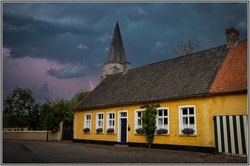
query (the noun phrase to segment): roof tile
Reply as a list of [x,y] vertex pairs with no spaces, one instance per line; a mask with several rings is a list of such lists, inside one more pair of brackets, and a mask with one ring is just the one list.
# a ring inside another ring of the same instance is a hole
[[209,93],[225,93],[239,91],[247,90],[247,40],[245,40],[239,42],[236,47],[230,49],[228,54],[221,68],[216,76],[214,81],[209,91]]

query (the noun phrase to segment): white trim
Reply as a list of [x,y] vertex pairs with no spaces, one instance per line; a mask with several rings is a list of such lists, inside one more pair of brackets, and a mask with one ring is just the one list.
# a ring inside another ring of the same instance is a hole
[[[121,142],[121,137],[120,134],[121,136],[120,125],[121,125],[120,122],[121,119],[127,119],[127,129],[129,124],[128,123],[128,111],[126,110],[121,110],[119,111],[118,112],[118,125],[117,132],[118,130],[117,134],[118,132],[117,137],[117,142]],[[126,112],[127,114],[127,116],[125,117],[121,117],[121,113],[123,113]],[[127,134],[127,139],[126,137],[128,143],[128,131],[125,132],[127,132],[126,136]]]
[[113,112],[107,112],[106,117],[107,117],[106,120],[106,129],[105,133],[109,127],[110,129],[109,123],[109,119],[110,121],[109,116],[109,114],[113,113],[114,115],[114,134],[116,130],[116,113],[112,111]]
[[[197,130],[196,125],[197,124],[196,117],[196,106],[194,105],[182,105],[184,106],[180,106],[178,107],[179,117],[179,134],[182,135],[183,135],[182,132],[183,127],[184,129],[182,119],[182,109],[185,108],[194,108],[194,129],[195,131],[193,135],[197,135],[197,131],[196,128]],[[188,122],[188,126],[189,124],[191,122]]]
[[[168,126],[166,129],[168,130],[168,133],[165,135],[169,135],[170,131],[169,128],[170,130],[169,117],[169,107],[158,107],[157,109],[156,122],[157,129],[156,130],[158,129],[158,110],[167,110]],[[164,115],[163,116],[164,118]]]
[[100,128],[102,128],[98,126],[98,119],[99,121],[98,115],[102,114],[103,116],[103,120],[102,118],[103,124],[102,123],[103,127],[102,125],[103,132],[101,133],[104,133],[104,116],[105,116],[103,112],[100,112],[96,113],[96,128],[94,129]]
[[146,110],[144,109],[138,109],[134,111],[134,134],[137,134],[135,130],[138,128],[139,128],[138,125],[137,121],[138,119],[138,112],[142,112]]
[[90,115],[91,119],[90,120],[90,124],[89,129],[90,127],[90,131],[91,133],[91,128],[92,118],[92,114],[90,113],[85,113],[84,116],[84,120],[83,129],[87,127],[86,124],[86,119],[87,121],[86,116],[89,115]]

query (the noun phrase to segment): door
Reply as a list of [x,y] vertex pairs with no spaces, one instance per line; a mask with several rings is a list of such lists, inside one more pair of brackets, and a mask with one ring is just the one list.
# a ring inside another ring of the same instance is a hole
[[128,119],[124,118],[122,119],[121,120],[121,125],[120,129],[121,133],[120,131],[121,137],[121,142],[125,142],[126,144],[127,140],[127,120]]

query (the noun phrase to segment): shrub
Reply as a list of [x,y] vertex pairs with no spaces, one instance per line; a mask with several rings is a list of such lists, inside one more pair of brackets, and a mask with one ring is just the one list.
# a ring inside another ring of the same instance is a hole
[[90,132],[90,128],[85,128],[83,129],[84,133],[86,133]]
[[108,128],[107,131],[107,133],[114,133],[114,129],[112,128]]
[[136,131],[136,133],[141,134],[143,134],[143,129],[142,128],[138,128],[134,131]]
[[161,128],[155,131],[157,132],[155,133],[160,134],[167,134],[168,132],[168,130],[163,128]]
[[195,131],[191,128],[184,128],[182,131],[183,134],[188,134],[186,135],[193,134]]
[[103,129],[101,128],[97,128],[96,131],[98,133],[102,133],[103,131]]

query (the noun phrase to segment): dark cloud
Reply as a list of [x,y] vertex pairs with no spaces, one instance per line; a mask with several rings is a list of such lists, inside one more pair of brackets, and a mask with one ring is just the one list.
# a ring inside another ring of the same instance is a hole
[[72,57],[68,57],[74,52],[76,54],[78,53],[72,48],[77,46],[77,42],[75,39],[81,40],[80,37],[84,38],[84,37],[96,34],[95,30],[89,28],[85,26],[79,24],[75,25],[70,24],[65,24],[36,19],[30,16],[23,14],[14,14],[9,12],[3,13],[3,37],[4,39],[3,46],[7,48],[11,48],[11,54],[13,58],[19,58],[27,56],[40,58],[45,57],[48,59],[52,59],[60,61],[72,61],[77,60],[77,56],[76,59],[72,59]]
[[90,70],[89,72],[89,67],[86,65],[78,64],[76,65],[75,65],[68,67],[63,68],[58,70],[56,69],[52,69],[52,67],[49,71],[48,69],[48,74],[52,76],[54,76],[60,79],[64,79],[81,77],[86,76],[91,74]]

